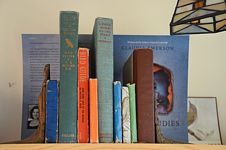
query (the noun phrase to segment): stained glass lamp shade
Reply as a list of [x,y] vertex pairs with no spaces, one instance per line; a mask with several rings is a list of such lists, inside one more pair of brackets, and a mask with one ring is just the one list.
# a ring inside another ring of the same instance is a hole
[[170,34],[172,35],[187,34],[195,34],[210,33],[214,33],[224,31],[226,30],[226,0],[178,0],[170,25]]

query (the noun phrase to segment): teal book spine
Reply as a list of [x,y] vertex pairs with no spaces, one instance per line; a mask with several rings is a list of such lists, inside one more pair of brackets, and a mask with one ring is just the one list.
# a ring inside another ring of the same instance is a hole
[[113,131],[114,141],[116,143],[122,143],[122,89],[121,82],[119,81],[115,81],[114,84],[114,103],[113,101],[114,105],[114,118],[113,116],[114,123],[114,127]]
[[108,18],[97,18],[95,21],[93,36],[94,34],[94,44],[96,63],[96,76],[98,80],[98,94],[99,122],[99,139],[101,143],[112,143],[113,141],[113,20]]
[[77,142],[77,62],[78,40],[78,29],[79,15],[77,12],[69,11],[64,11],[60,12],[60,92],[59,115],[59,142],[62,143],[73,143]]
[[133,143],[137,143],[137,127],[136,112],[136,99],[135,88],[135,84],[127,84],[129,91],[129,96],[130,112],[130,121],[131,137],[131,142]]

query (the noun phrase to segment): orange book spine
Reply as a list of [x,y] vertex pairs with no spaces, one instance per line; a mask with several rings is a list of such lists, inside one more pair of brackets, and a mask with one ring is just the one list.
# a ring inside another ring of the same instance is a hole
[[89,114],[88,110],[89,110],[89,87],[89,49],[85,48],[79,48],[78,51],[78,124],[77,128],[78,132],[77,131],[78,138],[78,143],[88,143],[89,141],[89,123],[88,125]]
[[90,79],[89,85],[90,99],[90,143],[99,143],[98,126],[98,97],[97,86],[98,82],[97,84],[97,79]]

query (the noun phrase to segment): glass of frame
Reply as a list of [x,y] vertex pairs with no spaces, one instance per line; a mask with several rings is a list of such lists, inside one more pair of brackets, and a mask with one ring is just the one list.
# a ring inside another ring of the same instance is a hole
[[222,144],[222,139],[221,139],[219,123],[217,105],[217,101],[216,97],[188,97],[188,135],[189,143],[198,144]]

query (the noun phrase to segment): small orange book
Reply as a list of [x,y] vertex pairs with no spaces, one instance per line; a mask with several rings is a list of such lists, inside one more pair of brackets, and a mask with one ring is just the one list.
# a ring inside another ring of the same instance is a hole
[[77,133],[78,143],[88,143],[89,141],[89,123],[88,125],[89,114],[88,110],[89,110],[89,70],[89,49],[85,48],[79,48],[78,51],[78,93],[78,124]]
[[99,143],[98,126],[98,97],[97,86],[98,82],[97,84],[97,79],[90,79],[89,81],[89,85],[90,101],[90,143]]

